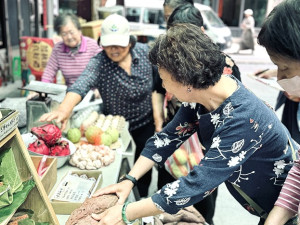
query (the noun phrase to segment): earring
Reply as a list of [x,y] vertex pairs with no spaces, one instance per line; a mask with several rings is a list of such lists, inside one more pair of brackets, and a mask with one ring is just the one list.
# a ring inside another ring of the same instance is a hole
[[187,91],[189,93],[192,91],[190,86],[189,88],[188,86]]

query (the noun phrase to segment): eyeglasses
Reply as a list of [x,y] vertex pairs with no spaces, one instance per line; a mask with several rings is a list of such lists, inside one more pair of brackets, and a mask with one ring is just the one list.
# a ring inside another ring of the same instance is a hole
[[67,32],[62,32],[61,35],[63,37],[65,37],[69,35],[73,36],[73,35],[77,33],[77,31],[73,30],[71,30]]

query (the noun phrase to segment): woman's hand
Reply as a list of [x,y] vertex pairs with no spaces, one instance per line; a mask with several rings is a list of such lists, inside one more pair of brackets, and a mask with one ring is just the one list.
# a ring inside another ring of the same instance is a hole
[[277,76],[277,69],[269,69],[265,70],[260,70],[254,73],[256,77],[257,76],[261,78],[270,79]]
[[284,95],[290,100],[296,102],[300,102],[300,97],[296,96],[290,95],[286,92],[284,92]]
[[296,214],[291,211],[286,209],[278,206],[274,206],[270,213],[269,214],[264,224],[265,225],[283,225],[291,218]]
[[118,199],[118,204],[124,204],[124,203],[129,195],[131,190],[133,187],[133,183],[129,180],[125,180],[121,182],[116,184],[110,185],[104,188],[97,190],[93,195],[93,197],[102,196],[100,195],[109,194],[115,194],[118,196],[119,200]]
[[94,219],[99,221],[100,219],[100,225],[123,225],[125,224],[122,219],[122,206],[124,205],[118,205],[118,204],[108,209],[102,213],[100,214],[92,214],[92,216]]
[[56,120],[57,123],[61,123],[61,128],[59,129],[63,130],[65,129],[69,118],[71,116],[73,109],[81,100],[82,99],[80,95],[76,93],[68,92],[65,97],[63,101],[59,106],[58,109],[52,112],[42,115],[39,121],[44,122],[51,122],[52,120]]
[[58,108],[58,110],[48,113],[43,114],[40,118],[39,121],[42,122],[50,122],[55,119],[56,123],[61,124],[61,128],[59,128],[63,131],[66,127],[69,117],[71,116],[71,112],[70,112],[63,110],[59,110]]

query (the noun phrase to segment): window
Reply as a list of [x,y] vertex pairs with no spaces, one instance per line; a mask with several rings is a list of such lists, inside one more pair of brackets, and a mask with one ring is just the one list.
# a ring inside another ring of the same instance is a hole
[[127,8],[126,11],[126,17],[129,22],[139,22],[139,20],[141,13],[141,8]]
[[207,10],[202,10],[201,13],[204,14],[207,19],[211,25],[211,26],[216,27],[223,27],[224,25],[222,21],[213,11]]
[[164,23],[163,11],[158,9],[145,9],[144,14],[143,22],[145,23],[154,24],[160,24]]

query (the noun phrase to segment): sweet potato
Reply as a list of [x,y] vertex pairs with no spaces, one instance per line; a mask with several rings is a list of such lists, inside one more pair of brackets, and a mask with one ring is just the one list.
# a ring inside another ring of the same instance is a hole
[[[103,212],[107,209],[113,206],[117,203],[118,199],[119,198],[115,195],[105,195],[97,197],[86,199],[82,205],[77,209],[72,212],[67,222],[66,221],[66,225],[73,225],[86,224],[90,224],[88,223],[82,223],[81,220],[83,220],[87,217],[94,213],[98,214]],[[87,218],[89,220],[93,218]]]

